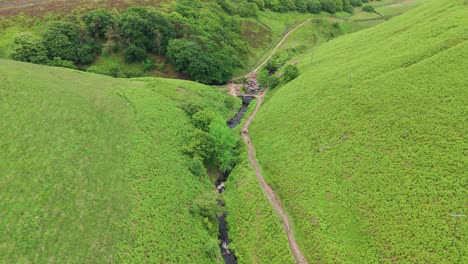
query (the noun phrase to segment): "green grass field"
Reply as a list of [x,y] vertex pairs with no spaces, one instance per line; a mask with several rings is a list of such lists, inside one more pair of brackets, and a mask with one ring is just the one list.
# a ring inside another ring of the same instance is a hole
[[278,193],[294,221],[297,240],[310,263],[467,263],[467,219],[461,219],[458,227],[451,213],[466,213],[466,150],[467,104],[466,97],[468,62],[468,9],[465,1],[442,0],[431,2],[375,27],[337,38],[321,46],[303,58],[299,64],[301,75],[295,80],[277,89],[268,99],[254,121],[250,131],[266,179]]
[[238,107],[238,102],[218,90],[192,82],[158,79],[124,80],[64,69],[0,60],[0,212],[0,263],[145,263],[212,263],[216,261],[215,256],[206,254],[205,244],[217,236],[208,232],[202,218],[189,212],[192,203],[202,192],[211,191],[213,187],[211,183],[189,173],[190,159],[180,151],[193,127],[180,105],[188,102],[202,103],[227,118]]

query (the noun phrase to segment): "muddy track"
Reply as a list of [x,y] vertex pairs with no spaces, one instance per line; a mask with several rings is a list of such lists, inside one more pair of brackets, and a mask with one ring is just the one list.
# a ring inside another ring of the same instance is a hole
[[[307,262],[295,240],[290,220],[284,207],[279,197],[276,193],[265,181],[255,156],[255,148],[248,134],[248,130],[251,123],[261,106],[267,90],[266,90],[257,96],[258,102],[256,107],[251,115],[249,116],[242,129],[242,135],[244,140],[248,147],[248,158],[255,172],[259,182],[267,199],[274,209],[281,224],[287,236],[290,248],[296,263],[303,264],[307,264]],[[257,72],[273,57],[276,51],[284,42],[290,34],[307,23],[311,19],[307,19],[287,32],[277,45],[274,48],[264,62],[263,62],[249,74],[244,76],[250,79],[255,78],[256,79]],[[230,94],[239,96],[239,95],[233,83],[231,83],[230,90]]]
[[[306,264],[307,262],[300,250],[295,239],[289,218],[284,207],[275,191],[266,183],[263,176],[258,163],[255,157],[255,149],[253,144],[247,132],[242,132],[243,138],[248,147],[248,157],[251,164],[256,174],[258,180],[268,200],[273,207],[282,226],[288,238],[289,245],[294,258],[296,262],[302,264]],[[258,102],[256,107],[254,111],[248,118],[243,127],[242,131],[247,131],[253,119],[262,105],[263,98],[266,93],[266,90],[260,95],[258,97]]]

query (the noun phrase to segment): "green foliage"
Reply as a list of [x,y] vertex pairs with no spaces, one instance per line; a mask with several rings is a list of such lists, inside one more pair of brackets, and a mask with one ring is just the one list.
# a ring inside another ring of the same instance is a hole
[[361,0],[351,0],[350,2],[352,6],[357,7],[359,7],[363,5],[363,1]]
[[299,76],[299,70],[296,65],[289,64],[285,69],[284,72],[283,77],[286,82],[288,82],[294,79]]
[[312,1],[308,1],[307,6],[307,10],[311,13],[320,13],[322,9],[322,5],[320,1],[321,0],[310,0]]
[[126,61],[131,63],[132,62],[141,62],[147,59],[147,53],[145,49],[134,44],[132,44],[124,50],[124,56]]
[[203,249],[204,251],[209,257],[214,258],[219,258],[220,253],[218,241],[217,239],[211,239],[210,241],[205,244]]
[[63,67],[65,68],[76,69],[76,67],[74,63],[72,61],[64,60],[59,57],[54,57],[53,59],[49,60],[48,60],[46,64],[50,66]]
[[143,65],[143,70],[146,72],[153,70],[157,68],[157,66],[154,61],[155,60],[151,59],[148,58],[144,60]]
[[298,65],[301,73],[299,79],[277,89],[258,113],[249,131],[256,148],[256,153],[267,181],[279,195],[294,223],[294,228],[299,244],[309,263],[467,263],[466,228],[461,227],[467,223],[460,220],[456,235],[453,231],[456,222],[449,213],[465,211],[466,190],[464,177],[466,164],[464,150],[468,147],[465,139],[466,115],[466,94],[468,51],[466,36],[468,18],[463,1],[440,0],[430,2],[408,13],[381,24],[377,27],[340,37],[322,45],[303,57]]
[[[53,259],[58,263],[146,263],[215,263],[217,256],[205,246],[217,240],[217,222],[212,219],[219,211],[214,194],[207,198],[202,193],[212,193],[213,185],[190,173],[192,161],[181,152],[186,136],[194,127],[180,106],[184,104],[201,104],[224,117],[231,114],[231,109],[226,108],[234,99],[220,91],[193,82],[161,79],[141,79],[137,81],[111,78],[105,76],[6,60],[0,60],[0,126],[0,180],[4,186],[0,194],[0,235],[2,242],[0,249],[0,263],[33,262],[46,263]],[[192,213],[190,208],[194,200],[202,213],[208,217]],[[26,138],[19,141],[18,135]]]
[[190,170],[195,176],[197,176],[201,177],[206,175],[206,169],[202,158],[198,156],[194,156],[191,163]]
[[275,88],[279,83],[279,78],[275,75],[270,75],[268,71],[266,70],[262,70],[259,75],[258,78],[259,83],[261,87],[265,88],[269,87],[270,88]]
[[261,1],[257,1],[257,3],[245,0],[216,0],[217,3],[229,14],[234,15],[238,15],[242,17],[256,17],[258,13],[260,7],[264,7],[264,3]]
[[236,155],[235,150],[239,144],[239,139],[237,135],[234,131],[227,127],[226,122],[222,120],[214,120],[211,124],[209,128],[209,134],[213,140],[213,152],[214,158],[218,165],[221,171],[225,172],[231,170],[235,164],[238,160],[237,153]]
[[172,38],[174,30],[172,25],[167,18],[161,14],[139,6],[132,6],[120,14],[118,24],[125,42],[130,43],[143,49],[153,51],[159,54],[165,54],[169,40]]
[[371,13],[376,11],[375,10],[373,6],[368,4],[367,4],[363,6],[362,9],[363,11]]
[[192,122],[194,126],[204,131],[209,131],[209,127],[212,122],[217,116],[215,113],[210,110],[206,109],[204,109],[197,112],[193,115],[192,116]]
[[188,142],[184,149],[186,152],[194,157],[200,157],[204,160],[210,159],[212,155],[213,151],[213,141],[211,136],[206,132],[200,129],[196,129],[190,134]]
[[47,62],[48,58],[46,49],[44,45],[40,39],[28,33],[20,33],[14,40],[11,46],[11,51],[10,55],[12,59],[20,61],[35,63],[42,64]]
[[203,193],[194,200],[192,204],[191,210],[193,213],[200,214],[203,218],[207,218],[214,223],[217,219],[222,213],[223,209],[220,204],[220,197],[217,191],[208,191]]
[[84,64],[92,62],[100,51],[100,47],[95,41],[85,34],[82,33],[82,29],[77,25],[67,22],[52,22],[44,34],[44,45],[48,52],[48,57],[52,59],[56,57],[76,63]]
[[227,52],[210,48],[206,50],[203,50],[194,42],[182,39],[175,39],[170,41],[168,49],[168,57],[173,63],[176,70],[189,74],[194,80],[208,84],[222,84],[229,80],[232,76],[232,72],[235,66],[233,65],[232,58],[228,56]]
[[115,20],[114,16],[110,11],[103,9],[96,9],[84,15],[83,19],[87,29],[91,35],[98,39],[105,37],[107,32],[108,28],[114,26]]

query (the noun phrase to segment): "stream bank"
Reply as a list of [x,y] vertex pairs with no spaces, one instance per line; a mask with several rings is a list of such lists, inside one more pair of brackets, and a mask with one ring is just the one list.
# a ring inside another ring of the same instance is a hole
[[[219,229],[218,238],[220,242],[219,246],[221,251],[222,256],[225,264],[238,264],[234,253],[229,250],[229,244],[231,241],[229,240],[227,223],[226,221],[227,213],[225,210],[222,215],[218,217],[219,225]],[[243,102],[241,107],[234,117],[233,117],[227,121],[227,126],[232,129],[236,127],[241,121],[248,109],[248,107],[251,102],[255,97],[253,96],[241,96]],[[227,181],[230,174],[230,171],[223,173],[215,182],[215,186],[220,194],[223,194],[225,190],[225,182]],[[224,209],[225,204],[222,202],[219,203]]]

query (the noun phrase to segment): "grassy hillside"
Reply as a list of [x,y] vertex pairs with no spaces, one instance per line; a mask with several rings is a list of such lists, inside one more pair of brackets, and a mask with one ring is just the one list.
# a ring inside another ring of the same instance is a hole
[[[248,160],[247,147],[244,145],[241,150],[240,161],[232,171],[226,183],[226,187],[227,191],[223,194],[228,211],[227,220],[229,224],[229,235],[232,242],[229,247],[236,250],[236,256],[239,264],[246,263],[262,263],[281,264],[294,263],[294,259],[290,250],[287,238],[279,222],[275,212],[266,198]],[[257,102],[255,99],[250,105],[248,110],[244,116],[244,122],[253,111]],[[240,134],[242,125],[238,125],[236,129]]]
[[375,27],[332,40],[305,56],[299,64],[301,76],[274,92],[254,120],[250,133],[257,149],[257,155],[268,181],[281,197],[294,221],[296,234],[302,250],[310,262],[385,263],[467,263],[467,219],[461,219],[458,226],[451,213],[466,213],[466,148],[467,106],[466,95],[468,62],[468,8],[465,1],[442,0],[432,2]]
[[208,231],[202,217],[189,212],[192,203],[201,193],[212,191],[212,184],[190,173],[190,159],[180,151],[193,127],[180,105],[188,103],[204,104],[224,117],[231,115],[238,102],[215,89],[191,82],[157,79],[125,80],[63,69],[0,60],[0,212],[0,263],[102,263],[115,262],[138,263],[213,263],[217,257],[207,251],[206,245],[217,236]]

